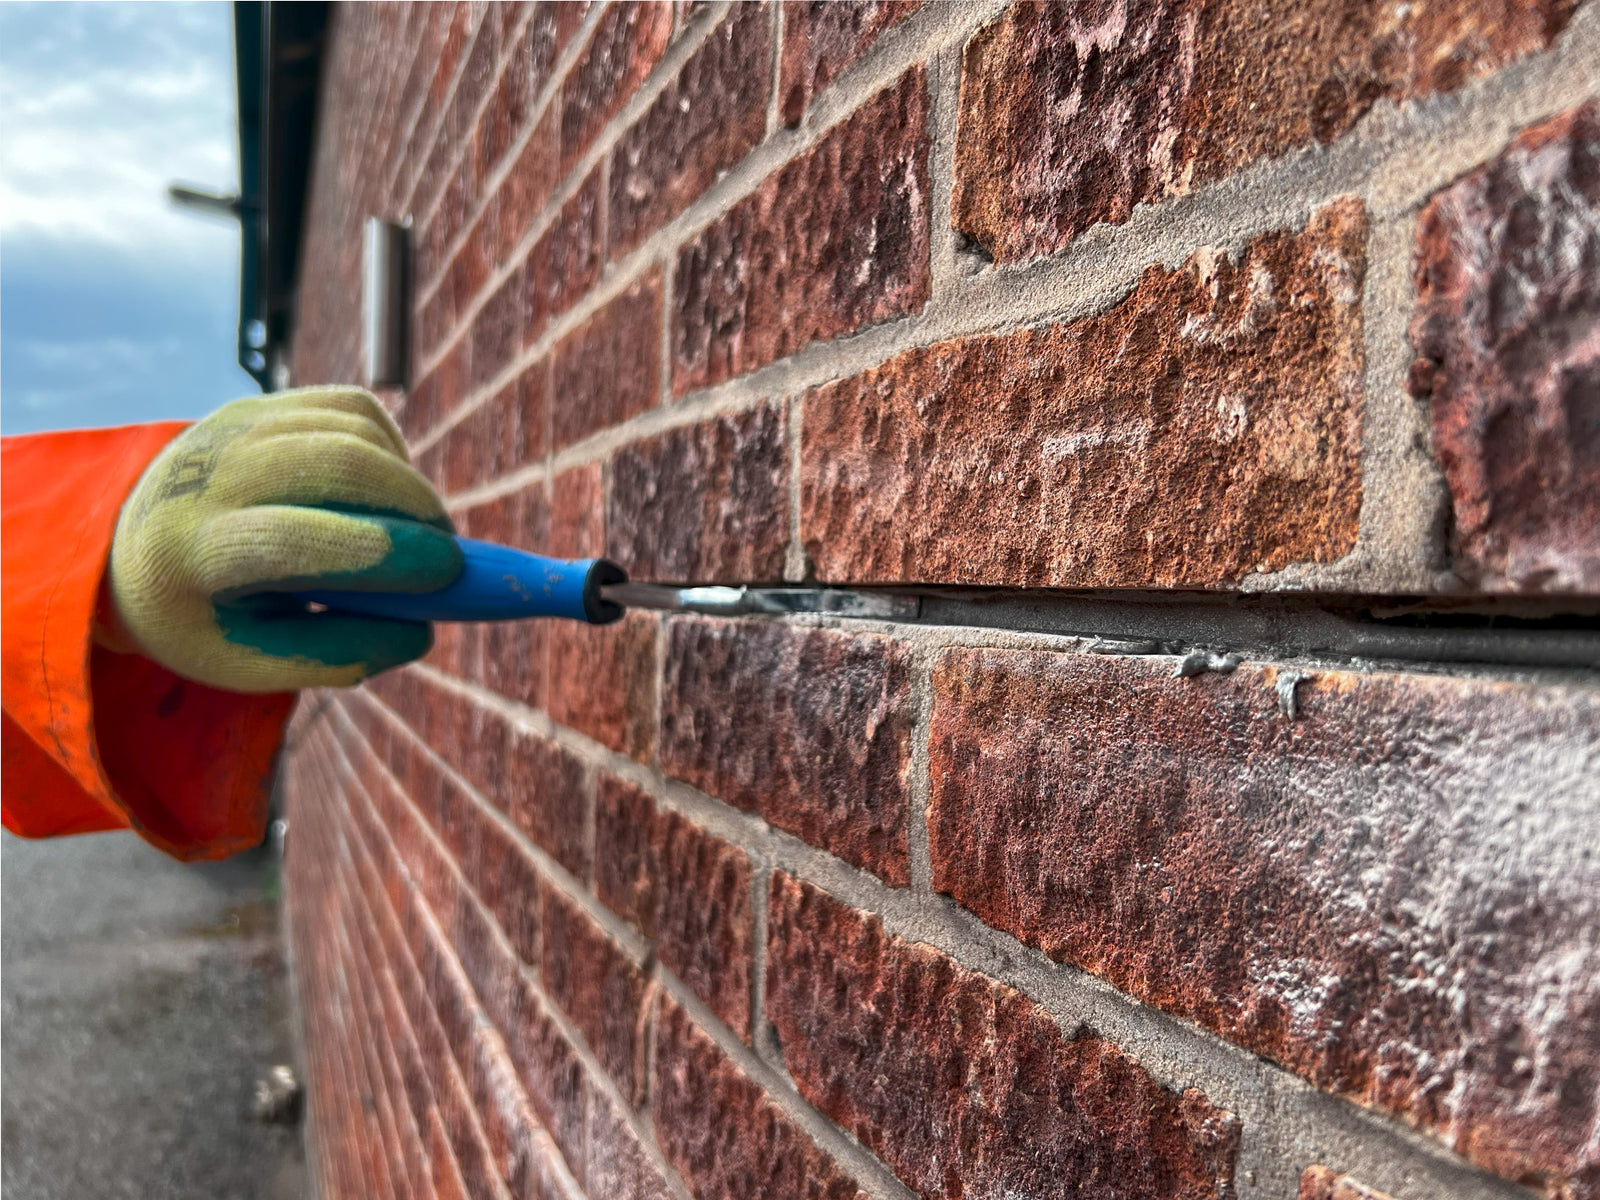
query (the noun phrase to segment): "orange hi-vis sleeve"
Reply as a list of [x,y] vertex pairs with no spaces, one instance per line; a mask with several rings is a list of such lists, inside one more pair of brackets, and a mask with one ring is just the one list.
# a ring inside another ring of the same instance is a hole
[[186,424],[168,423],[0,438],[0,707],[0,813],[6,830],[30,838],[129,828],[165,852],[182,859],[220,858],[257,844],[264,833],[272,775],[295,694],[243,695],[185,681],[142,655],[115,653],[93,642],[94,621],[118,513],[146,466]]

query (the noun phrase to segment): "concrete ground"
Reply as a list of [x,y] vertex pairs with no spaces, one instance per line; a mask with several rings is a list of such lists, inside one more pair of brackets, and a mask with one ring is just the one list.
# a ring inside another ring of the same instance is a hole
[[273,1064],[293,1062],[286,973],[277,921],[277,862],[261,850],[220,863],[186,865],[168,859],[128,833],[33,842],[0,835],[0,995],[3,999],[0,1183],[6,1200],[146,1200],[298,1200],[308,1194],[299,1126],[261,1123],[251,1117],[256,1082]]

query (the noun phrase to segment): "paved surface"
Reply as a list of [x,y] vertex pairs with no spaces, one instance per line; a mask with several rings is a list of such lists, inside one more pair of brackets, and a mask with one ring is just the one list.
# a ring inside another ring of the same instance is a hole
[[34,843],[0,834],[0,976],[4,1029],[0,1076],[3,1143],[0,1165],[5,1200],[295,1200],[308,1194],[299,1128],[258,1123],[251,1113],[256,1080],[274,1063],[292,1062],[287,986],[277,922],[277,870],[271,855],[258,851],[221,863],[186,865],[169,860],[131,835],[117,833]]

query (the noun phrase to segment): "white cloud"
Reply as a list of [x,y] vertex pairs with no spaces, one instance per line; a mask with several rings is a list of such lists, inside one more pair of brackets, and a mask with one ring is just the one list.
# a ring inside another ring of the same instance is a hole
[[0,6],[0,237],[8,243],[35,237],[97,243],[150,261],[207,260],[235,252],[237,233],[229,226],[203,221],[172,208],[164,195],[167,183],[178,180],[232,190],[238,179],[229,7],[222,4],[132,4],[56,5],[4,4]]

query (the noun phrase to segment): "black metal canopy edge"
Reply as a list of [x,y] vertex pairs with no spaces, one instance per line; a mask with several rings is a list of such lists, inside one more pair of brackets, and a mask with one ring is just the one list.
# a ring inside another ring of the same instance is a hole
[[300,246],[314,146],[319,84],[330,5],[326,3],[237,0],[233,6],[239,128],[241,261],[237,351],[239,364],[266,391],[275,390],[280,364],[286,363],[293,333]]

